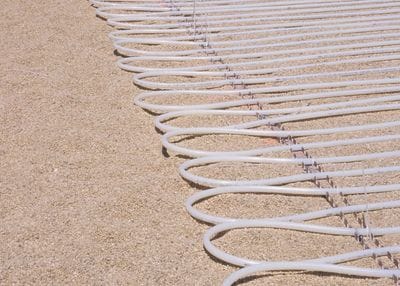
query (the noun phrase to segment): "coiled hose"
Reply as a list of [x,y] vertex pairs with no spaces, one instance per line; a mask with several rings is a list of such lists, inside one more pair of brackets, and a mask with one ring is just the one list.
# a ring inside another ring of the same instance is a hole
[[[98,16],[103,18],[115,29],[110,35],[116,50],[122,57],[117,61],[120,68],[134,73],[133,82],[138,86],[148,90],[135,97],[135,103],[145,109],[158,114],[154,125],[163,132],[162,141],[165,150],[192,158],[178,168],[184,180],[209,188],[189,196],[186,205],[187,210],[196,219],[214,225],[205,233],[203,241],[206,251],[220,260],[242,268],[226,278],[223,285],[231,285],[243,278],[264,271],[303,270],[369,277],[400,277],[399,261],[395,256],[400,250],[400,245],[385,246],[374,237],[400,233],[400,226],[372,227],[368,225],[353,226],[335,227],[305,222],[326,217],[339,216],[400,207],[400,200],[339,205],[333,202],[332,196],[379,194],[400,191],[400,184],[396,182],[377,183],[360,186],[335,186],[333,179],[400,174],[399,156],[400,127],[400,3],[396,1],[358,0],[294,0],[288,1],[230,0],[206,0],[202,1],[166,0],[162,3],[154,0],[91,0]],[[332,235],[353,236],[361,243],[363,250],[315,259],[295,261],[260,261],[233,255],[217,247],[213,242],[214,238],[228,231],[244,228],[270,228]],[[198,209],[195,204],[212,197],[236,193],[271,194],[326,197],[331,204],[330,208],[286,216],[250,219],[217,216]],[[287,165],[301,166],[304,172],[269,178],[227,180],[220,178],[197,175],[190,170],[200,166],[217,166],[222,163],[268,165],[279,169]],[[189,146],[181,146],[174,138],[218,135],[240,136],[277,139],[278,145],[229,151],[223,150],[202,150]],[[340,126],[293,130],[285,130],[282,125],[324,119],[340,118],[361,114],[368,116],[367,122],[343,122]],[[392,265],[391,269],[358,267],[338,264],[365,257],[388,257]],[[205,116],[211,118],[226,117],[218,126],[180,127],[170,122],[180,119]],[[361,149],[357,154],[311,157],[308,152],[353,146]],[[360,145],[391,143],[395,146],[385,151],[363,153]],[[362,167],[325,171],[320,166],[339,163],[344,166],[352,162],[363,163]],[[396,112],[393,119],[385,120],[376,115],[380,112]],[[301,182],[315,182],[315,187],[301,188],[292,185]],[[281,158],[278,153],[287,151],[293,154],[296,158]],[[395,162],[376,166],[369,166],[373,160]],[[242,123],[227,123],[231,117],[242,117]],[[340,137],[323,141],[321,136],[334,135]],[[371,237],[376,245],[369,244],[363,237]],[[378,135],[373,132],[388,131]]]

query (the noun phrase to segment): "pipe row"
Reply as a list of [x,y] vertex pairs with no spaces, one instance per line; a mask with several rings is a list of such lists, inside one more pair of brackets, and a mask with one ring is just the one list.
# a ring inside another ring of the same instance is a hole
[[[117,63],[120,68],[133,73],[133,83],[146,90],[134,98],[135,104],[158,115],[155,120],[155,127],[164,133],[161,140],[164,148],[169,152],[189,157],[179,168],[180,175],[187,181],[207,188],[191,195],[185,204],[190,216],[212,225],[204,235],[203,246],[215,258],[241,268],[227,277],[222,285],[231,285],[246,277],[262,272],[285,271],[304,271],[332,273],[365,277],[399,277],[398,261],[394,256],[400,252],[400,246],[366,247],[362,250],[325,257],[305,260],[267,261],[233,255],[215,245],[214,239],[229,231],[248,228],[281,229],[338,236],[376,237],[400,233],[399,225],[383,226],[336,227],[308,222],[316,219],[400,208],[400,200],[393,200],[331,207],[292,215],[252,219],[218,216],[201,210],[198,205],[201,201],[229,194],[256,194],[316,197],[380,194],[400,191],[400,184],[388,182],[353,186],[300,188],[293,185],[302,182],[318,182],[325,179],[341,180],[368,176],[373,178],[400,173],[398,142],[400,138],[400,67],[400,5],[399,1],[353,0],[294,0],[290,1],[226,0],[187,1],[183,0],[148,1],[132,0],[91,0],[98,16],[104,18],[115,30],[109,35],[117,52],[122,56]],[[298,173],[272,177],[263,174],[257,179],[219,178],[211,171],[209,176],[196,174],[196,168],[221,168],[223,164],[269,166],[276,169],[285,169],[285,165],[299,166]],[[277,145],[235,150],[200,150],[193,146],[182,146],[181,142],[191,138],[204,138],[208,137],[222,136],[275,139]],[[391,257],[392,268],[388,269],[349,266],[342,263],[366,257]],[[343,117],[341,126],[283,130],[284,125],[308,122],[311,127],[316,120],[330,120]],[[333,147],[339,150],[351,146],[356,150],[354,154],[327,156],[309,156],[309,152],[323,151]],[[381,146],[378,144],[393,144],[390,150],[364,152],[362,146]],[[212,126],[194,126],[203,118],[225,118]],[[340,164],[341,170],[322,170],[320,165],[329,168],[330,164]],[[364,122],[344,120],[361,115],[369,118]],[[292,152],[296,158],[279,157],[280,152]],[[180,127],[179,120],[193,123],[188,127]],[[393,119],[381,118],[379,114],[395,114]],[[241,117],[240,123],[230,123],[231,118]],[[340,138],[326,140],[324,136],[336,135]],[[364,167],[352,168],[354,161]]]

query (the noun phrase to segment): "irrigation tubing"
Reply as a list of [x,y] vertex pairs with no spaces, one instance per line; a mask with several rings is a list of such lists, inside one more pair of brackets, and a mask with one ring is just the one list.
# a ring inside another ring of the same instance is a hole
[[[133,99],[135,104],[156,115],[155,126],[162,134],[162,146],[168,152],[189,158],[179,166],[179,173],[186,181],[203,187],[187,199],[185,207],[193,218],[211,225],[204,235],[203,244],[206,251],[218,260],[240,267],[221,283],[226,286],[238,283],[248,276],[277,271],[296,271],[321,272],[366,277],[398,279],[400,245],[386,245],[378,239],[389,234],[400,234],[400,225],[346,224],[346,215],[364,216],[371,212],[400,208],[400,200],[369,201],[368,194],[381,195],[400,192],[400,184],[397,179],[400,172],[400,116],[400,2],[371,0],[293,0],[289,1],[233,0],[163,0],[90,0],[98,15],[115,29],[108,35],[120,56],[116,64],[122,69],[133,73],[132,82],[144,90]],[[272,261],[234,255],[216,245],[214,241],[230,231],[252,229],[275,229],[335,236],[353,236],[360,244],[361,250],[312,259]],[[200,208],[198,204],[213,197],[232,195],[251,194],[294,196],[327,198],[330,207],[283,216],[273,215],[251,219],[216,215]],[[267,167],[276,170],[288,170],[291,174],[269,175],[262,172],[255,178],[241,178],[239,173],[227,178],[224,167],[238,165],[242,171],[249,166]],[[368,268],[343,263],[369,257],[388,260],[389,268]],[[340,217],[344,223],[343,227],[318,224],[311,221],[329,217]],[[250,147],[240,141],[252,139],[271,140],[277,144],[271,146]],[[190,142],[191,137],[207,143],[208,138],[213,138],[214,146],[201,149]],[[368,203],[349,203],[346,196],[366,196]],[[229,150],[224,143],[224,135],[237,141],[236,149]],[[212,169],[205,175],[196,174],[197,168]],[[333,196],[343,198],[344,206],[333,202]],[[298,183],[313,183],[315,187],[297,187]],[[358,178],[365,182],[361,185],[347,183]],[[293,157],[281,157],[281,152],[289,152]],[[352,153],[339,152],[352,147]],[[340,169],[331,169],[331,165],[339,165]],[[333,155],[328,149],[340,150]],[[297,166],[298,172],[289,171]],[[337,187],[336,180],[343,184]],[[322,126],[315,122],[325,122]]]

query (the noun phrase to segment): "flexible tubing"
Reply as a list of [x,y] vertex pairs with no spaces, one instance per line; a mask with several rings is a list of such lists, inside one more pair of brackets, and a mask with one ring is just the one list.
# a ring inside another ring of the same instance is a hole
[[[135,104],[145,109],[155,113],[171,112],[176,111],[186,111],[197,109],[201,110],[220,109],[225,109],[231,107],[236,107],[248,105],[266,104],[299,101],[304,101],[314,99],[318,99],[365,95],[370,95],[374,94],[378,96],[385,93],[394,93],[400,91],[400,86],[394,86],[390,87],[386,87],[363,89],[356,89],[345,91],[329,91],[292,96],[275,96],[261,97],[228,101],[223,101],[215,103],[208,103],[192,105],[190,104],[177,105],[159,104],[152,103],[147,100],[152,99],[162,99],[166,100],[170,97],[177,95],[188,96],[195,96],[200,99],[202,96],[215,97],[230,95],[243,96],[267,94],[270,90],[266,89],[255,88],[250,91],[248,89],[242,90],[235,90],[225,91],[221,90],[213,91],[207,90],[198,91],[194,90],[190,91],[160,91],[144,92],[135,97],[134,100]],[[167,114],[155,120],[161,122],[168,115]],[[368,81],[374,84],[380,84],[376,81]],[[400,83],[400,81],[393,81],[389,83]],[[171,118],[175,116],[170,116]]]
[[[354,236],[359,242],[361,237],[374,237],[400,233],[400,225],[337,227],[307,222],[316,219],[400,208],[400,200],[394,200],[333,207],[288,215],[251,219],[218,216],[201,210],[197,204],[212,197],[230,194],[253,194],[320,197],[377,194],[400,191],[400,184],[391,182],[353,186],[304,188],[292,187],[295,183],[369,176],[374,177],[400,173],[400,151],[396,148],[367,152],[360,146],[400,142],[400,120],[396,116],[400,108],[400,20],[400,5],[399,1],[353,0],[294,0],[290,1],[226,0],[187,1],[181,0],[150,1],[127,0],[90,0],[98,15],[115,29],[109,36],[117,52],[122,56],[117,63],[120,68],[133,73],[133,83],[146,90],[134,98],[134,103],[144,109],[157,114],[154,125],[163,134],[161,140],[166,152],[190,157],[178,167],[180,175],[189,182],[209,188],[193,194],[187,199],[185,206],[192,217],[212,225],[204,234],[203,243],[205,250],[220,261],[241,267],[223,280],[223,285],[233,285],[241,279],[261,272],[284,271],[303,271],[332,273],[365,277],[399,277],[400,271],[394,255],[400,253],[400,247],[395,245],[376,247],[330,256],[304,260],[264,261],[234,255],[215,245],[213,240],[229,231],[252,228],[281,229],[329,235]],[[175,140],[190,137],[205,138],[218,135],[240,136],[276,139],[277,145],[228,151],[224,150],[200,150],[193,146],[182,146]],[[223,164],[236,165],[259,164],[278,169],[288,165],[299,165],[299,173],[270,177],[262,173],[255,179],[223,179],[210,172],[210,176],[196,174],[196,168],[222,168]],[[350,118],[361,114],[369,118],[367,122],[352,121],[337,125],[284,131],[285,124],[333,118]],[[391,269],[358,267],[340,264],[367,257],[390,257],[393,264]],[[307,152],[354,145],[355,153],[344,155],[311,157]],[[216,126],[195,126],[203,116],[208,119],[225,118]],[[286,158],[272,156],[284,151],[305,156]],[[341,168],[330,171],[319,168],[339,163]],[[341,135],[340,139],[322,140],[321,135]],[[376,116],[382,113],[393,114],[389,119]],[[179,122],[183,118],[190,126],[180,127]],[[230,119],[236,117],[243,119],[238,123],[230,123]],[[355,161],[363,167],[351,167]],[[309,139],[308,143],[300,143],[303,138]]]

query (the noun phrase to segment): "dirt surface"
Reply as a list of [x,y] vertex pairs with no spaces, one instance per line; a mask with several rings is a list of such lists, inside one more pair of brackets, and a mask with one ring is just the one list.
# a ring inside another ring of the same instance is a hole
[[[165,158],[161,152],[160,135],[154,131],[152,116],[132,104],[132,96],[140,91],[132,85],[130,75],[116,67],[112,44],[106,35],[111,29],[94,16],[95,10],[84,0],[56,1],[21,1],[3,0],[0,10],[1,19],[0,102],[0,285],[217,285],[236,268],[212,260],[202,248],[201,240],[204,232],[208,227],[191,219],[183,207],[184,200],[195,191],[178,176],[177,165],[184,160],[175,157]],[[258,254],[264,258],[289,259],[288,253],[310,257],[318,256],[319,252],[332,254],[360,248],[351,238],[296,235],[276,231],[263,235],[243,232],[238,236],[228,236],[221,243],[233,252],[242,253],[251,245],[255,246],[250,254]],[[325,275],[288,273],[270,276],[248,281],[247,285],[366,285],[393,285],[392,281]],[[294,248],[290,241],[298,241],[300,246]],[[275,210],[272,205],[268,208],[271,213]],[[377,265],[366,262],[371,268]]]
[[[112,45],[106,34],[111,30],[94,15],[95,11],[85,0],[63,1],[16,1],[4,0],[1,5],[1,28],[0,91],[1,96],[0,173],[0,285],[21,284],[79,284],[182,285],[194,280],[203,285],[221,280],[228,272],[221,271],[226,267],[214,263],[202,250],[201,241],[202,230],[185,212],[183,203],[188,194],[187,186],[178,176],[175,160],[162,157],[159,136],[153,129],[153,118],[132,104],[132,97],[137,91],[131,83],[130,75],[116,68]],[[220,270],[217,278],[205,275],[211,266]],[[191,270],[199,274],[192,276]]]

